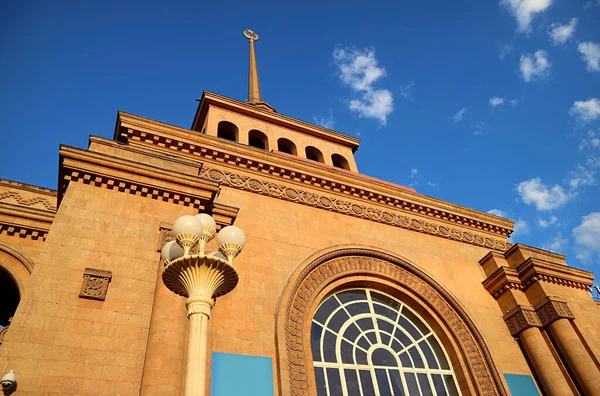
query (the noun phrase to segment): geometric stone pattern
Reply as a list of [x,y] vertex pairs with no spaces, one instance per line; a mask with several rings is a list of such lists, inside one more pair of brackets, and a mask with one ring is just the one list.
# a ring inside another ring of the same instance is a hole
[[44,242],[48,234],[48,230],[43,230],[38,228],[25,225],[11,224],[0,224],[0,234],[5,233],[10,236],[17,236],[21,238],[30,238],[34,240],[42,239]]
[[570,319],[574,319],[574,315],[566,302],[550,300],[540,307],[536,311],[539,316],[542,326],[546,326],[552,322],[559,319],[563,318]]
[[292,288],[286,309],[285,324],[285,334],[291,395],[308,395],[308,375],[314,375],[306,370],[311,365],[306,360],[303,329],[305,322],[310,314],[309,309],[320,289],[340,274],[360,272],[367,276],[372,275],[383,276],[418,295],[437,312],[438,317],[443,320],[458,341],[479,394],[484,395],[503,395],[507,394],[496,370],[491,357],[480,334],[457,302],[425,273],[384,253],[358,249],[347,249],[327,254],[312,262],[300,275]]
[[573,319],[575,318],[567,303],[562,301],[549,300],[536,310],[528,308],[522,307],[520,309],[505,320],[506,323],[512,336],[515,336],[524,330],[531,327],[545,327],[556,320],[564,318],[569,319]]
[[432,235],[454,240],[503,252],[510,248],[511,244],[503,240],[489,237],[445,225],[410,217],[402,214],[373,207],[354,203],[331,196],[314,193],[298,188],[292,188],[288,186],[216,169],[205,167],[201,168],[200,177],[215,181],[227,186],[264,195],[348,215]]
[[17,201],[18,204],[24,206],[33,206],[37,204],[41,204],[48,210],[53,211],[57,211],[56,205],[51,202],[47,198],[41,197],[36,197],[29,199],[23,198],[21,194],[17,192],[13,191],[8,191],[0,194],[0,201],[9,199],[11,198]]
[[85,268],[81,290],[79,296],[80,298],[84,298],[104,301],[107,293],[108,287],[112,277],[112,272],[110,271],[89,268]]
[[532,309],[521,308],[516,312],[508,318],[505,321],[507,325],[512,336],[515,336],[519,333],[528,328],[533,327],[541,327],[542,323],[536,311]]

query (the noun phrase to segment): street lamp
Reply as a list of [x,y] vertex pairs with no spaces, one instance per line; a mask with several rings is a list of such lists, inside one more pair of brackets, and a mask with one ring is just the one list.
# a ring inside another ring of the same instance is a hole
[[[185,387],[185,396],[205,395],[208,320],[216,298],[232,291],[237,285],[239,278],[237,271],[231,262],[240,253],[245,244],[245,236],[242,230],[235,226],[224,227],[217,236],[219,251],[205,254],[205,246],[216,236],[216,224],[213,218],[207,214],[201,213],[195,216],[185,215],[178,218],[173,226],[174,241],[167,242],[162,249],[161,256],[164,262],[163,281],[167,288],[176,294],[187,297],[186,304],[189,322],[188,342]],[[191,254],[192,249],[198,247],[198,253]]]

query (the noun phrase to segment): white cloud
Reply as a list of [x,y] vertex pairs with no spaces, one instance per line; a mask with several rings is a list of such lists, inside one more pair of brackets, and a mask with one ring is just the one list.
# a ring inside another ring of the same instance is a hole
[[578,50],[581,54],[581,59],[586,63],[586,67],[588,71],[592,72],[596,72],[600,71],[600,44],[593,42],[583,42],[578,44]]
[[505,43],[500,45],[499,54],[500,61],[501,60],[503,60],[514,51],[514,46],[510,43]]
[[551,24],[548,28],[548,33],[553,44],[555,45],[559,45],[563,44],[574,35],[576,28],[577,18],[571,18],[568,24],[564,25],[556,23]]
[[532,178],[532,179],[524,181],[518,184],[517,190],[522,200],[525,204],[532,204],[540,211],[546,211],[556,209],[566,204],[570,199],[574,197],[574,194],[570,192],[566,192],[561,186],[555,185],[552,187],[548,187],[542,183],[540,178]]
[[600,7],[600,0],[591,0],[587,2],[582,6],[583,9],[587,9],[595,7]]
[[487,125],[485,123],[481,122],[476,122],[475,124],[474,122],[472,126],[473,130],[473,135],[478,136],[480,136],[484,134],[484,129],[488,128],[487,127]]
[[491,97],[489,101],[490,105],[494,107],[505,104],[504,103],[504,99],[500,97]]
[[415,82],[411,81],[406,84],[402,85],[400,88],[400,92],[401,96],[408,100],[413,101],[414,99],[412,92],[412,90],[414,86],[414,83]]
[[358,113],[359,117],[372,118],[378,120],[382,125],[386,124],[388,115],[393,111],[393,95],[388,89],[378,89],[374,88],[374,84],[380,79],[386,75],[385,69],[379,66],[376,58],[374,49],[368,49],[360,50],[349,48],[336,48],[333,53],[333,58],[340,74],[340,78],[342,82],[360,95],[360,99],[352,99],[349,103],[349,108]]
[[563,237],[561,233],[559,233],[547,243],[543,245],[542,246],[543,249],[558,253],[565,248],[567,243],[567,238]]
[[497,216],[506,218],[507,216],[507,215],[504,211],[497,209],[492,209],[487,212],[488,213]]
[[515,221],[513,233],[511,235],[511,239],[520,236],[526,235],[530,233],[530,229],[529,225],[525,220],[519,219]]
[[543,228],[547,228],[552,225],[556,224],[558,220],[558,217],[556,216],[552,216],[547,220],[545,220],[541,218],[538,219],[538,225]]
[[453,117],[454,122],[459,122],[463,120],[464,116],[468,109],[467,107],[464,107],[460,109]]
[[569,111],[569,115],[575,118],[580,122],[584,123],[588,123],[600,117],[600,100],[596,98],[591,98],[586,101],[575,101]]
[[520,61],[520,69],[523,80],[529,82],[547,76],[551,65],[547,57],[547,52],[544,50],[538,50],[533,54],[526,54],[521,56]]
[[600,148],[600,130],[599,128],[598,132],[592,131],[594,130],[589,130],[586,135],[582,140],[578,148],[581,152],[582,151],[588,148],[592,150],[594,150]]
[[577,165],[576,170],[569,172],[569,177],[566,181],[572,191],[574,191],[582,187],[587,185],[591,185],[595,184],[595,170],[581,165]]
[[510,102],[511,106],[516,107],[518,105],[519,101],[518,99],[514,99],[510,100]]
[[575,239],[575,245],[576,257],[581,260],[588,262],[595,256],[598,263],[600,263],[600,212],[592,212],[585,216],[583,215],[581,224],[573,229],[573,235]]
[[313,119],[314,123],[325,128],[329,129],[333,129],[335,126],[335,120],[333,116],[333,112],[330,110],[328,115],[323,117],[319,117],[313,116]]
[[535,15],[547,9],[551,4],[551,0],[501,0],[500,4],[509,10],[516,19],[518,24],[518,32],[526,32],[530,31],[530,24]]
[[418,169],[414,168],[413,167],[410,171],[410,176],[413,180],[418,174]]

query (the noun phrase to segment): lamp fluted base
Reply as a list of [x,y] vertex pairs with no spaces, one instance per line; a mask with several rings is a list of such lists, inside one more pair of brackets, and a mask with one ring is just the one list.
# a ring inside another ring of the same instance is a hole
[[231,264],[224,260],[214,256],[196,255],[184,256],[172,261],[166,262],[162,276],[165,286],[176,294],[193,299],[202,299],[209,300],[223,295],[228,293],[235,288],[239,280],[238,272]]

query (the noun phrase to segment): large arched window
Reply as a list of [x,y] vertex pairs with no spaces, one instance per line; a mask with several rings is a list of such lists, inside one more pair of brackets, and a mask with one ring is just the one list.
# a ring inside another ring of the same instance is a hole
[[238,129],[236,125],[230,122],[226,121],[222,121],[218,123],[217,137],[236,142],[238,141]]
[[311,345],[318,396],[348,395],[352,396],[445,395],[452,396],[460,394],[450,361],[437,336],[419,315],[398,300],[386,294],[368,289],[351,289],[335,293],[324,300],[314,314],[311,330]]

